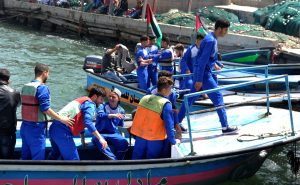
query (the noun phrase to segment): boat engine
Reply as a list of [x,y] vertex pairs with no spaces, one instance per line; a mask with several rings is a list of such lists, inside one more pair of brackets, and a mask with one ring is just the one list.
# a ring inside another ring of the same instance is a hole
[[90,56],[86,56],[84,63],[83,69],[94,69],[92,70],[96,73],[101,73],[103,58],[102,60],[102,56],[94,55],[88,55]]

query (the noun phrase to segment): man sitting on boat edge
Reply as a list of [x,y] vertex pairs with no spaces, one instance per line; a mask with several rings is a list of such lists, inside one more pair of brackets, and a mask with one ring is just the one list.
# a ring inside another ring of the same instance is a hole
[[173,81],[166,77],[161,77],[158,81],[157,87],[158,93],[154,95],[146,95],[141,99],[133,120],[130,132],[136,136],[132,159],[147,159],[166,158],[170,158],[170,144],[174,145],[181,142],[177,139],[175,139],[174,123],[173,119],[172,106],[170,101],[166,97],[170,95],[173,83]]
[[108,49],[106,51],[103,57],[102,61],[102,65],[101,72],[104,77],[109,78],[116,81],[121,82],[125,82],[127,79],[121,75],[122,70],[120,64],[118,67],[118,59],[116,55],[118,50],[121,47],[118,43],[114,48]]
[[68,104],[62,109],[59,112],[60,115],[69,116],[75,120],[74,125],[67,125],[55,119],[49,129],[50,139],[52,150],[47,158],[50,160],[57,160],[60,156],[65,160],[80,160],[78,152],[76,146],[74,142],[73,137],[80,134],[82,140],[82,144],[85,145],[84,138],[84,131],[83,133],[85,127],[97,138],[102,145],[104,150],[107,146],[107,143],[99,133],[94,125],[93,120],[95,113],[96,107],[103,102],[106,95],[104,88],[92,87],[89,93],[89,96],[84,96],[76,99]]
[[[118,125],[119,126],[123,127],[124,125],[125,110],[119,105],[121,96],[121,91],[115,87],[111,91],[108,97],[108,102],[100,105],[97,111],[96,123],[95,127],[101,135],[107,142],[109,146],[104,150],[101,143],[94,136],[92,139],[93,144],[109,159],[116,160],[123,160],[128,149],[128,142],[120,133],[118,129]],[[109,148],[112,146],[114,148]]]

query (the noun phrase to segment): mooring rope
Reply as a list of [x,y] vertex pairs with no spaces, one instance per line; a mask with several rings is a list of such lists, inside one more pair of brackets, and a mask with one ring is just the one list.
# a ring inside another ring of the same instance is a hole
[[241,142],[250,141],[258,140],[272,137],[285,136],[290,136],[292,132],[288,131],[281,131],[283,132],[275,133],[268,133],[256,134],[258,135],[254,134],[244,134],[240,135],[237,139],[237,141]]

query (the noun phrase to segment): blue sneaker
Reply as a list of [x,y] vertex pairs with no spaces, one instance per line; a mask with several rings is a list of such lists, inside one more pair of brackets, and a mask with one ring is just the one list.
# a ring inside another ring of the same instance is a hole
[[229,125],[226,129],[222,129],[223,136],[224,135],[228,135],[237,133],[238,129],[237,127],[229,127]]

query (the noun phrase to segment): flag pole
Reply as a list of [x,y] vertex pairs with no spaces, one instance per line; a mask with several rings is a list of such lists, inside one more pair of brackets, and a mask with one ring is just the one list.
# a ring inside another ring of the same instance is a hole
[[153,0],[152,9],[153,14],[155,14],[156,8],[156,0]]
[[146,11],[146,7],[148,3],[148,0],[144,0],[143,8],[142,13],[142,19],[145,20]]
[[192,2],[194,0],[189,0],[188,3],[188,13],[191,12]]

